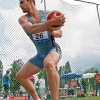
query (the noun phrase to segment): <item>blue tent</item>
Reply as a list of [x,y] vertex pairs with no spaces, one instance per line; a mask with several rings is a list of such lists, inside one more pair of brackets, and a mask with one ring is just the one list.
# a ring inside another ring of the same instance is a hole
[[80,78],[84,75],[78,74],[78,75],[74,73],[69,73],[61,75],[60,79],[61,78],[62,79],[66,79],[64,78],[71,79]]
[[81,74],[76,74],[76,78],[82,78],[84,76]]

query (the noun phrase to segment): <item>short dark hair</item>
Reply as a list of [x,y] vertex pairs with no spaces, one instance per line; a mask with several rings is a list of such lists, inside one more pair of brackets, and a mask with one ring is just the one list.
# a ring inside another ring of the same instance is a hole
[[8,70],[7,69],[6,74],[9,74],[11,72]]
[[[35,0],[33,0],[34,6],[35,4]],[[28,1],[30,0],[26,0]],[[19,1],[20,1],[21,0],[19,0]]]

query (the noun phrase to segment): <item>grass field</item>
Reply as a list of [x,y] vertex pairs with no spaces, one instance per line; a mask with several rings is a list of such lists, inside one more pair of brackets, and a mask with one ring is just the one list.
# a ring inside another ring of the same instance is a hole
[[98,97],[88,97],[78,98],[70,99],[73,100],[100,100],[100,99],[99,95]]
[[[60,100],[100,100],[100,96],[94,97],[96,96],[92,97],[87,97],[75,98],[71,98],[59,99]],[[50,100],[52,99],[48,99],[46,100]]]

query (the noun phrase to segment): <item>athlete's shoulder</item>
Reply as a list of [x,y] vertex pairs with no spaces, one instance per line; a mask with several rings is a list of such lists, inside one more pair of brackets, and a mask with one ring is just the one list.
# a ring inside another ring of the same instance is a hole
[[27,20],[29,19],[25,16],[27,15],[22,15],[24,16],[19,17],[18,22],[21,24]]
[[47,14],[51,12],[48,10],[43,10],[44,14],[48,15]]

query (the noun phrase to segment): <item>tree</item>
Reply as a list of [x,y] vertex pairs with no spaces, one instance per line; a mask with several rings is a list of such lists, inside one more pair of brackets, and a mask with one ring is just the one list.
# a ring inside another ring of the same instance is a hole
[[64,69],[63,71],[64,67],[65,66],[60,66],[58,72],[60,76],[63,74],[64,74]]
[[[58,74],[59,72],[59,76],[63,75],[64,73],[63,69],[64,67],[65,66],[60,66],[59,69]],[[64,87],[63,86],[65,82],[61,79],[60,82],[60,87]]]
[[64,67],[64,74],[66,74],[72,72],[71,69],[69,62],[68,60]]
[[[66,66],[60,66],[59,71],[58,71],[60,76],[64,74],[66,74],[70,72],[72,72],[71,69],[69,62],[68,60],[66,64],[64,65]],[[60,82],[60,87],[62,87],[63,88],[66,81],[68,81],[68,79],[61,79]]]
[[17,78],[15,78],[18,71],[20,70],[24,63],[23,63],[21,59],[17,59],[19,60],[15,60],[11,65],[12,66],[11,71],[11,81],[12,79],[10,87],[12,93],[14,93],[17,89],[19,92],[20,88],[20,83],[15,79]]
[[0,93],[2,89],[2,83],[3,71],[3,65],[1,59],[0,62]]
[[87,73],[96,73],[97,69],[93,67],[88,69],[84,72]]

